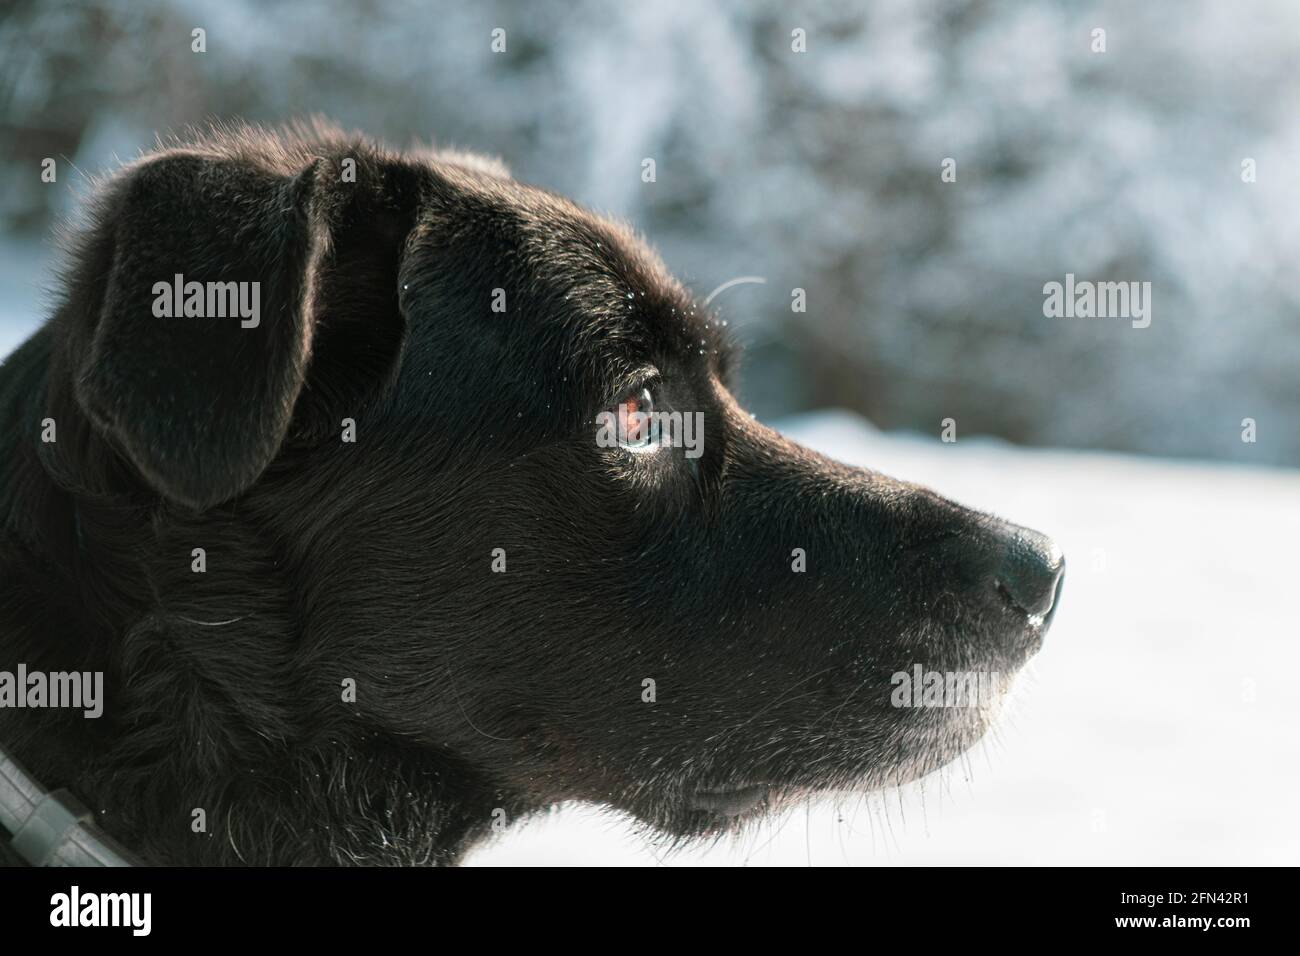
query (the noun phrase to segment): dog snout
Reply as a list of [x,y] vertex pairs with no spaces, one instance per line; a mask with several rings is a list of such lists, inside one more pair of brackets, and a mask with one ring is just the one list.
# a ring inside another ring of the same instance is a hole
[[1029,529],[1009,524],[1000,530],[1001,555],[994,576],[993,586],[1001,591],[1006,599],[1028,616],[1049,619],[1055,608],[1064,575],[1064,559],[1061,549],[1050,537]]

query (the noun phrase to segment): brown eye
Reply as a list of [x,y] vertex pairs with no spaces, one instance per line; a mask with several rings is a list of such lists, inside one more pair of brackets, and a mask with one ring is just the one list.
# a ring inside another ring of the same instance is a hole
[[627,450],[635,452],[651,451],[657,448],[659,429],[654,413],[654,403],[651,391],[647,388],[642,388],[620,402],[617,408],[618,444]]

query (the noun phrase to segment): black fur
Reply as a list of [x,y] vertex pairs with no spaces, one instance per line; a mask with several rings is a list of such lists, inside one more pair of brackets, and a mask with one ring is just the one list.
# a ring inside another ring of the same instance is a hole
[[[150,862],[218,864],[451,864],[494,826],[571,799],[609,805],[677,838],[712,835],[814,790],[884,786],[943,765],[980,736],[990,715],[891,708],[890,673],[913,666],[1015,672],[1043,634],[997,585],[1015,529],[907,484],[825,460],[756,423],[729,397],[730,351],[716,324],[629,231],[549,193],[518,184],[489,163],[448,153],[396,154],[360,137],[314,126],[276,133],[241,127],[166,146],[111,176],[70,248],[57,313],[0,370],[0,510],[0,667],[105,672],[105,716],[50,710],[0,710],[0,740],[49,786],[67,786],[100,814],[103,828]],[[596,446],[594,417],[652,373],[661,407],[705,413],[704,456],[693,462],[678,448],[644,456]],[[261,326],[245,330],[236,319],[154,318],[150,288],[177,273],[202,281],[261,281]],[[792,548],[807,551],[807,573],[791,572]],[[207,573],[191,571],[192,548],[206,549]],[[57,442],[41,441],[42,419],[55,420]],[[356,420],[356,443],[340,440],[345,417]],[[507,573],[491,571],[494,548],[505,549]],[[193,809],[206,811],[207,833],[192,832]],[[342,681],[357,681],[357,702],[343,703]],[[504,290],[507,312],[492,312],[494,289]],[[356,182],[340,178],[347,158],[357,161]],[[643,702],[644,679],[656,681],[656,702]]]

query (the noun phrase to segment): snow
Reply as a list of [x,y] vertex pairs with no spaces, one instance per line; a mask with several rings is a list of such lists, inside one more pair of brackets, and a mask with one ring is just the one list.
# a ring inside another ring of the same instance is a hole
[[469,864],[737,865],[1082,864],[1086,865],[1300,864],[1300,831],[1295,810],[1298,708],[1293,684],[1300,660],[1293,606],[1296,542],[1300,540],[1300,472],[1157,460],[1087,452],[1021,449],[993,441],[961,438],[953,445],[915,436],[880,433],[852,415],[825,411],[779,422],[786,433],[841,460],[930,485],[952,498],[1054,535],[1068,556],[1061,607],[1042,651],[1018,681],[995,736],[961,764],[890,794],[823,802],[767,823],[735,841],[667,854],[633,832],[630,822],[593,808],[572,806],[517,827],[470,857]]

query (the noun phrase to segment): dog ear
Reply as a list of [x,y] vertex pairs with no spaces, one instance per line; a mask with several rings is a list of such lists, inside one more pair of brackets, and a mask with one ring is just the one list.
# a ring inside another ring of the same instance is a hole
[[[320,158],[289,176],[249,160],[178,150],[141,163],[114,181],[99,208],[92,252],[81,266],[104,266],[89,282],[95,306],[82,310],[74,348],[74,392],[80,407],[158,493],[199,510],[229,499],[253,484],[280,450],[292,423],[313,355],[328,339],[362,353],[336,390],[339,397],[356,394],[359,375],[374,376],[398,362],[405,329],[395,303],[401,217],[363,215],[356,197],[382,191],[382,186],[340,188],[331,162]],[[338,311],[329,331],[321,332],[326,287],[348,287],[335,264],[334,230],[361,222],[374,226],[378,240],[350,234],[343,245],[358,252],[367,271],[356,279],[349,303],[367,309],[389,301],[392,315]]]

